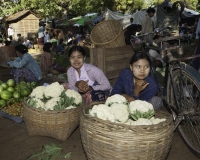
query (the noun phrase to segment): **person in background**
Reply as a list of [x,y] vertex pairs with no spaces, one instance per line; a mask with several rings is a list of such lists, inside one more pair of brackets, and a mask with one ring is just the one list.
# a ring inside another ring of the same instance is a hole
[[131,24],[136,24],[132,21],[134,20],[131,16],[130,21]]
[[65,50],[65,46],[63,38],[62,40],[61,38],[56,48],[57,52],[63,54],[64,54]]
[[134,35],[136,35],[136,33],[141,31],[142,30],[142,26],[138,24],[133,24],[129,25],[125,30],[124,33],[126,45],[130,45],[131,36]]
[[50,41],[50,37],[48,29],[46,27],[46,30],[44,32],[44,44]]
[[86,97],[87,102],[91,102],[93,99],[91,92],[94,90],[94,91],[98,91],[99,90],[105,93],[105,95],[109,95],[110,93],[111,88],[112,88],[107,78],[104,74],[102,70],[97,67],[90,64],[85,63],[86,54],[84,48],[80,46],[74,45],[76,46],[72,46],[69,51],[68,54],[70,60],[71,66],[67,71],[68,81],[69,82],[68,85],[69,88],[79,92],[84,95],[83,96],[85,99]]
[[[151,18],[153,17],[156,11],[154,10],[156,9],[149,7],[151,8],[148,8],[146,12],[147,12],[147,14],[143,20],[142,21],[141,26],[142,24],[142,28],[141,32],[142,34],[147,33],[153,32],[154,28],[154,23]],[[152,43],[153,37],[153,35],[150,35],[148,40],[147,38],[146,41],[150,41],[148,42]]]
[[54,38],[58,40],[59,43],[60,39],[63,39],[65,42],[65,38],[62,30],[60,29],[55,29],[54,28],[53,33]]
[[10,59],[14,61],[12,61],[8,62],[9,66],[12,67],[11,73],[13,76],[16,82],[22,81],[31,82],[38,82],[42,79],[42,75],[39,64],[37,62],[28,52],[28,49],[22,44],[18,44],[20,45],[15,46],[16,54],[17,54],[17,58],[15,59]]
[[38,35],[38,47],[41,51],[42,50],[44,43],[44,23],[43,22],[39,22]]
[[14,29],[10,26],[9,25],[8,32],[8,37],[12,37],[13,38],[14,33]]
[[130,67],[122,70],[112,90],[111,95],[118,94],[122,95],[130,102],[138,99],[146,101],[152,103],[153,107],[157,109],[161,109],[162,105],[162,99],[159,97],[157,97],[158,91],[158,83],[150,73],[151,67],[151,61],[147,54],[143,52],[136,52],[132,57],[130,63]]
[[26,46],[28,49],[33,48],[34,49],[33,39],[28,40],[28,38],[26,37],[24,37],[24,42],[22,44]]
[[51,42],[46,42],[43,47],[43,51],[44,51],[41,56],[40,61],[40,68],[43,75],[46,75],[53,66],[53,61],[52,56],[50,52],[51,52],[52,44]]

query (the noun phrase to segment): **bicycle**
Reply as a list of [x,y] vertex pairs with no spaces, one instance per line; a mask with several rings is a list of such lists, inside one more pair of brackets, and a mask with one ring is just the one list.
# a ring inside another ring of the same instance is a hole
[[[200,157],[200,74],[198,71],[188,64],[183,62],[192,60],[192,59],[200,57],[200,55],[190,57],[182,58],[176,58],[172,55],[171,50],[178,49],[179,54],[183,54],[181,47],[180,41],[181,37],[167,37],[160,40],[161,48],[157,48],[157,50],[160,50],[161,56],[166,62],[166,66],[164,80],[164,85],[159,84],[159,93],[162,99],[163,99],[163,103],[168,112],[172,114],[174,120],[175,128],[178,132],[180,136],[186,144],[191,151],[198,157]],[[174,45],[167,48],[162,48],[162,43],[169,40],[173,40],[178,38],[179,43],[178,47]],[[143,37],[143,38],[147,37],[151,34],[155,34],[155,30],[154,32],[132,37],[131,44],[134,50],[135,45],[134,42],[137,38]],[[153,48],[147,43],[143,40],[145,51],[150,51],[148,50]],[[155,78],[158,80],[156,73],[155,67],[153,66],[151,71]],[[162,28],[165,29],[166,27]],[[162,29],[159,30],[162,31]]]

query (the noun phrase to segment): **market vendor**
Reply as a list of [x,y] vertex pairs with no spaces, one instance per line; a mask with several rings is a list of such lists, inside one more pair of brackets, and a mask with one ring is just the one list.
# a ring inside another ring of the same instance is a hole
[[10,67],[12,67],[11,73],[14,77],[15,81],[19,82],[20,81],[33,82],[38,82],[42,79],[42,75],[39,64],[37,62],[28,52],[28,49],[22,44],[18,44],[20,45],[15,46],[16,54],[18,56],[15,60],[15,58],[10,59],[14,61],[6,62],[8,63]]
[[150,102],[156,109],[161,109],[162,105],[162,99],[159,97],[157,97],[158,91],[158,84],[154,77],[150,74],[151,66],[151,61],[147,54],[143,52],[136,52],[132,57],[131,61],[130,62],[130,67],[122,70],[112,90],[111,95],[118,94],[122,95],[130,102],[138,99]]
[[104,95],[103,99],[105,100],[105,95],[109,95],[110,94],[111,86],[107,78],[104,74],[102,70],[97,67],[90,64],[85,63],[86,54],[84,48],[80,46],[74,45],[76,46],[71,47],[68,53],[68,55],[70,59],[71,67],[68,69],[67,74],[68,78],[69,88],[77,91],[81,93],[83,96],[88,102],[102,100],[100,95],[98,97],[98,94]]

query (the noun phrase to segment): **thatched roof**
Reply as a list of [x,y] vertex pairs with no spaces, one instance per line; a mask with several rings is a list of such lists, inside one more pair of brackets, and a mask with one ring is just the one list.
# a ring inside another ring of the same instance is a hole
[[[7,17],[5,21],[7,22],[19,19],[25,15],[30,12],[31,14],[32,12],[28,10],[22,10],[24,11],[20,11],[14,14]],[[37,16],[34,14],[37,18],[39,16]]]

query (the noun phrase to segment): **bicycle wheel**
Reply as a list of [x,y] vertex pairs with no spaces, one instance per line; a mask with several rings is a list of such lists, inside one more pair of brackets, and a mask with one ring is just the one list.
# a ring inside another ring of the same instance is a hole
[[[167,87],[167,102],[171,105],[175,107],[177,116],[179,116],[183,119],[180,124],[179,123],[178,130],[179,134],[186,144],[191,151],[198,157],[200,157],[200,94],[199,96],[200,88],[200,73],[198,72],[193,68],[187,65],[182,65],[181,67],[181,71],[180,73],[180,68],[177,68],[172,71],[172,77],[174,84],[174,92],[170,79],[168,80]],[[176,95],[176,100],[175,97],[175,93]]]

